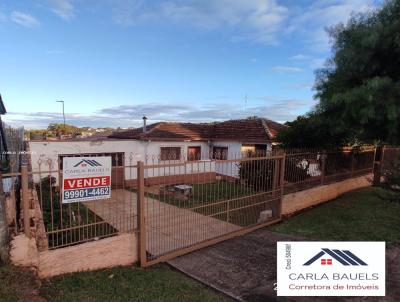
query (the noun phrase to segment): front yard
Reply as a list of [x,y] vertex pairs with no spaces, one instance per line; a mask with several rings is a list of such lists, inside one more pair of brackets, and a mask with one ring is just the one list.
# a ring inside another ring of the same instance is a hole
[[215,182],[196,184],[191,184],[193,191],[191,196],[184,199],[178,198],[173,193],[168,195],[168,189],[172,189],[173,185],[163,188],[158,186],[154,186],[147,189],[146,196],[176,206],[176,207],[190,209],[198,213],[241,226],[247,226],[257,223],[261,211],[268,209],[276,208],[278,200],[271,201],[273,195],[269,192],[257,191],[250,186],[237,182],[220,180]]
[[328,241],[386,241],[388,245],[400,244],[400,204],[390,202],[380,198],[384,193],[383,189],[372,187],[348,193],[337,199],[308,210],[281,223],[270,227],[270,230],[275,232],[301,236],[307,238]]

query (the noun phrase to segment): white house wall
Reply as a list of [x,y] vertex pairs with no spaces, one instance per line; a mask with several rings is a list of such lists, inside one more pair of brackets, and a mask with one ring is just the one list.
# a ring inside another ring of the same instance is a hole
[[[171,163],[174,161],[168,161],[164,162],[160,160],[160,153],[161,147],[181,147],[182,154],[186,155],[188,146],[201,146],[201,151],[202,157],[200,162],[192,163],[188,162],[184,165],[178,167],[151,169],[145,169],[146,177],[154,177],[158,176],[195,173],[202,172],[212,172],[216,169],[214,163],[209,160],[209,147],[207,143],[203,142],[149,142],[133,140],[105,140],[101,141],[29,141],[29,149],[31,153],[31,159],[32,169],[34,172],[43,171],[57,171],[58,167],[58,155],[73,154],[104,153],[110,153],[123,152],[125,156],[124,166],[136,165],[137,161],[142,161],[149,165],[154,164]],[[137,179],[137,172],[136,168],[125,167],[125,180]],[[39,180],[39,175],[35,173],[34,178],[35,183]],[[52,176],[55,177],[58,184],[58,174],[53,172]],[[43,173],[42,178],[49,174]]]
[[[44,171],[48,171],[50,167],[50,171],[57,171],[58,167],[58,162],[57,162],[59,155],[72,154],[103,153],[110,153],[123,152],[125,155],[125,166],[133,165],[137,163],[137,161],[144,161],[144,150],[142,142],[131,140],[105,140],[101,141],[29,141],[29,149],[31,153],[31,163],[33,172]],[[136,178],[136,169],[132,168],[125,168],[125,179],[129,179]],[[35,174],[33,178],[36,183],[39,179],[39,175]],[[58,182],[58,176],[56,172],[54,176]],[[43,178],[48,175],[42,175]],[[39,168],[40,161],[41,163]]]
[[[152,177],[184,174],[208,172],[215,172],[215,164],[210,159],[209,146],[207,142],[161,142],[154,141],[150,142],[143,142],[144,150],[145,154],[147,154],[145,162],[147,165],[169,163],[183,163],[183,161],[187,161],[187,151],[188,147],[201,146],[201,160],[194,162],[189,161],[180,166],[165,167],[159,168],[146,169],[145,174],[146,177]],[[161,147],[180,147],[182,156],[181,160],[173,161],[172,160],[164,161],[160,160]]]
[[[181,166],[174,167],[146,169],[145,176],[150,177],[207,172],[212,172],[233,177],[238,177],[239,170],[239,166],[237,162],[221,163],[216,163],[210,160],[210,150],[212,153],[212,146],[219,147],[228,147],[228,159],[240,158],[242,143],[231,141],[213,141],[209,146],[209,142],[170,142],[127,140],[119,140],[87,141],[29,141],[29,149],[31,152],[31,159],[32,169],[35,173],[39,171],[39,161],[41,161],[40,171],[49,171],[49,159],[51,164],[50,170],[55,171],[58,169],[58,155],[73,154],[104,153],[110,153],[123,152],[125,156],[124,166],[136,165],[137,161],[142,161],[147,165],[180,162],[186,161],[187,151],[188,147],[193,146],[201,146],[201,160],[194,162],[187,162]],[[160,158],[161,147],[181,147],[182,156],[181,161],[161,161]],[[136,168],[125,167],[125,180],[137,179],[137,172]],[[33,179],[36,183],[39,179],[39,175],[35,174]],[[58,181],[58,174],[54,173],[53,177]]]

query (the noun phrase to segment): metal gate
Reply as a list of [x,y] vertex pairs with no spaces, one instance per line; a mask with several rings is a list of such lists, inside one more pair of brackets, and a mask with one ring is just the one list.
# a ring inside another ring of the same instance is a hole
[[285,165],[285,155],[277,156],[255,156],[226,160],[211,160],[175,162],[150,164],[138,163],[138,187],[137,196],[138,202],[139,254],[141,266],[143,267],[166,261],[183,254],[241,235],[277,222],[281,219],[281,204],[282,200]]

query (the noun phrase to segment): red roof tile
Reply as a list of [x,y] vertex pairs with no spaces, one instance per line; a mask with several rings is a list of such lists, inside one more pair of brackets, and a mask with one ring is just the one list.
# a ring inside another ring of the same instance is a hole
[[179,123],[163,122],[147,125],[145,134],[142,127],[113,133],[108,138],[166,141],[182,141],[186,140],[195,141],[202,141],[214,139],[219,140],[232,140],[246,142],[262,143],[273,140],[278,132],[286,126],[267,119],[256,118],[252,119],[230,120],[222,122],[212,123]]

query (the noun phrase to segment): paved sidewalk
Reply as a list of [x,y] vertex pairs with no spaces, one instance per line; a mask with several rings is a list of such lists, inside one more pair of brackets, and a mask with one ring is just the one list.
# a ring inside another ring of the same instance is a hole
[[269,232],[266,228],[246,235],[179,257],[168,262],[172,266],[196,279],[241,301],[261,302],[274,301],[297,301],[301,302],[312,301],[368,301],[391,302],[399,301],[400,293],[400,265],[398,261],[400,257],[400,247],[391,248],[387,249],[387,297],[350,297],[346,298],[342,297],[277,297],[273,287],[276,280],[276,242],[287,240],[305,240],[301,238]]
[[[146,248],[147,252],[154,256],[157,256],[196,244],[206,240],[215,238],[234,231],[240,230],[242,227],[211,217],[207,216],[182,208],[171,205],[152,198],[146,197],[145,202],[145,206],[147,242]],[[136,229],[137,211],[137,193],[126,190],[118,189],[112,191],[112,198],[108,199],[86,202],[84,205],[120,232],[128,232]]]

